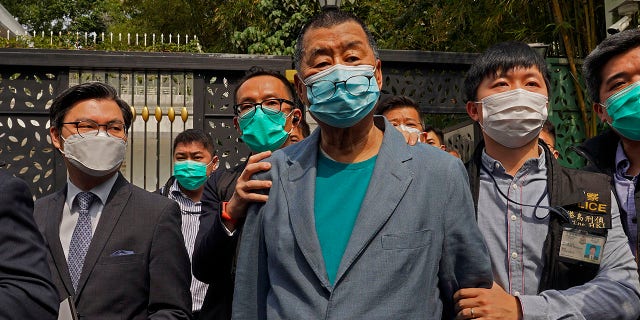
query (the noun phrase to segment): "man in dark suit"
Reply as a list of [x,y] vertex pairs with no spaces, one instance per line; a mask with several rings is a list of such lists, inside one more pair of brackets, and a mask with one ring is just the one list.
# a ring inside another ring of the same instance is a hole
[[190,279],[190,266],[180,227],[180,213],[178,205],[174,201],[138,188],[131,184],[118,172],[125,155],[127,135],[132,119],[130,108],[117,94],[113,88],[105,84],[93,82],[78,85],[68,89],[55,99],[50,110],[50,135],[53,145],[63,154],[68,173],[68,183],[63,189],[36,202],[34,214],[39,228],[49,246],[49,262],[53,279],[61,298],[72,297],[79,317],[89,319],[191,319],[191,302],[189,289]]
[[58,295],[52,282],[46,260],[46,251],[44,242],[33,221],[33,201],[27,185],[21,180],[2,170],[0,174],[0,319],[32,319],[37,320],[56,319],[59,304]]

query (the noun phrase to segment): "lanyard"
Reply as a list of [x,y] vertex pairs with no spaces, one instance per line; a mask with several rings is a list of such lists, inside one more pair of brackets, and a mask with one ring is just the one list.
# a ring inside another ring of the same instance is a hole
[[517,205],[535,208],[533,213],[536,218],[540,220],[544,219],[549,215],[539,216],[536,213],[538,208],[546,209],[555,214],[559,216],[566,222],[571,222],[568,212],[564,208],[560,206],[554,207],[548,206],[544,206],[540,205],[541,201],[548,195],[548,188],[545,184],[545,189],[535,205],[525,204],[520,203],[509,198],[499,187],[495,178],[482,162],[481,165],[481,169],[485,171],[489,176],[492,180],[495,187],[500,195],[508,201],[506,202],[511,202]]

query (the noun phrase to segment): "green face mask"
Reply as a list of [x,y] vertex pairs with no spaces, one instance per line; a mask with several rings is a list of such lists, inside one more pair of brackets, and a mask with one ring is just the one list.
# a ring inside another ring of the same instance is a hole
[[284,130],[287,116],[280,112],[273,114],[265,113],[261,108],[257,108],[253,116],[245,118],[239,117],[239,125],[242,132],[241,138],[253,152],[274,151],[281,147],[287,139],[290,134]]
[[611,95],[606,101],[606,106],[604,106],[608,114],[612,119],[611,126],[621,135],[628,139],[636,141],[640,141],[640,80]]
[[178,181],[181,186],[188,190],[195,190],[203,185],[207,178],[207,164],[200,162],[189,160],[184,161],[175,161],[174,166],[173,174]]

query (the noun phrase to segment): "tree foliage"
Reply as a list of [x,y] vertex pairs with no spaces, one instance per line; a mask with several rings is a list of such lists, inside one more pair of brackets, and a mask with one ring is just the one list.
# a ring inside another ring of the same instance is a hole
[[[553,47],[555,55],[564,55],[563,44],[559,39],[561,31],[567,32],[572,39],[577,56],[585,56],[604,35],[604,24],[603,0],[585,0],[581,1],[559,0],[564,17],[562,24],[556,24],[550,0],[471,0],[467,1],[451,0],[355,0],[343,2],[342,10],[351,12],[363,19],[377,39],[379,47],[385,49],[472,52],[479,52],[500,41],[515,40],[531,43],[538,42],[557,45]],[[320,10],[316,0],[254,0],[254,6],[248,8],[252,21],[244,28],[237,28],[232,37],[233,46],[237,52],[275,54],[290,54],[295,44],[296,33],[307,19]],[[217,15],[221,21],[228,19],[223,15]]]
[[[58,31],[148,33],[197,36],[207,52],[249,53],[286,55],[292,54],[297,34],[305,21],[320,10],[316,0],[59,0],[5,0],[2,4],[32,31]],[[514,40],[533,42],[556,43],[556,53],[563,53],[563,43],[558,39],[562,31],[568,34],[577,56],[583,56],[604,36],[603,15],[603,0],[558,0],[563,12],[563,23],[556,23],[549,0],[352,0],[343,2],[342,10],[351,12],[362,18],[372,31],[381,48],[438,51],[478,52],[499,41]]]
[[[559,29],[571,26],[579,30],[575,34],[584,34],[585,24],[584,5],[576,3],[588,2],[564,0],[560,3],[567,16],[567,23],[562,26],[555,25],[549,0],[475,0],[469,1],[447,0],[427,0],[423,1],[397,0],[364,1],[359,0],[352,5],[347,4],[344,9],[351,11],[365,20],[378,40],[380,47],[390,49],[403,49],[437,51],[479,52],[498,42],[510,40],[516,40],[529,43],[540,42],[549,44],[557,41]],[[602,31],[599,36],[604,36]]]
[[168,38],[169,34],[175,37],[179,34],[183,37],[187,35],[191,37],[196,36],[203,42],[208,41],[212,36],[207,24],[212,18],[214,8],[224,1],[204,0],[123,0],[122,5],[123,11],[127,13],[127,19],[111,26],[109,30],[113,32],[134,33],[163,34]]
[[37,31],[54,32],[67,31],[94,32],[98,33],[107,31],[108,27],[122,17],[119,0],[49,0],[45,1],[39,0],[4,0],[3,5],[7,10],[17,17],[19,22],[25,26],[29,32]]
[[315,13],[319,11],[319,6],[316,1],[292,0],[260,0],[255,7],[256,11],[264,13],[256,17],[253,24],[241,31],[236,31],[233,33],[232,40],[235,47],[244,52],[278,55],[293,55],[293,50],[298,32],[305,22]]

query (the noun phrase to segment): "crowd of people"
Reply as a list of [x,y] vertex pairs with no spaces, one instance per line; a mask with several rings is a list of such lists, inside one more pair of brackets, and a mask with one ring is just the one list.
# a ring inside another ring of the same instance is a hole
[[[640,319],[640,286],[638,268],[638,176],[640,172],[640,29],[624,31],[605,39],[584,61],[584,75],[595,113],[610,128],[574,149],[589,162],[583,171],[559,166],[553,126],[548,121],[550,82],[545,60],[525,43],[507,42],[494,45],[481,54],[467,72],[464,83],[467,115],[481,128],[482,139],[466,165],[446,143],[440,130],[424,124],[419,106],[408,97],[395,96],[379,100],[384,78],[375,40],[362,20],[350,14],[331,9],[312,18],[299,33],[293,58],[297,72],[293,84],[276,71],[254,70],[240,81],[234,92],[234,124],[251,153],[245,163],[230,169],[220,169],[212,136],[193,128],[180,133],[173,142],[173,175],[155,194],[134,186],[119,172],[127,145],[127,135],[134,115],[113,87],[96,81],[73,86],[56,97],[50,109],[50,138],[55,149],[62,154],[68,174],[66,186],[34,203],[25,182],[0,171],[0,302],[1,319],[588,319]],[[311,133],[305,119],[307,109],[319,126]]]

